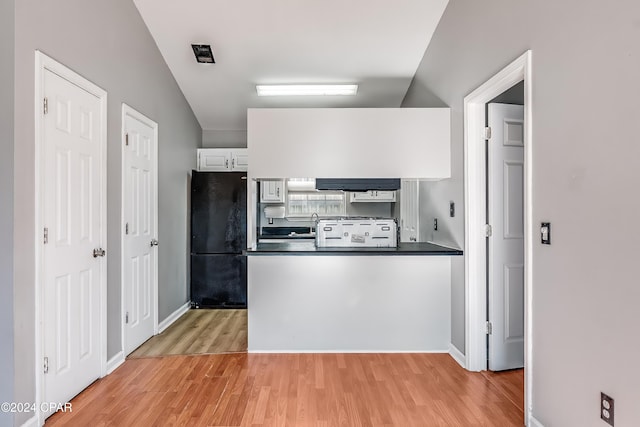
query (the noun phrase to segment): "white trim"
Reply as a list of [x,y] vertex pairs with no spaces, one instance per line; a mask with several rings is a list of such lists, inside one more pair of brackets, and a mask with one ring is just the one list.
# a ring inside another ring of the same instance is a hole
[[529,422],[526,423],[526,426],[529,427],[544,427],[544,425],[534,417],[531,415],[529,418]]
[[190,309],[192,303],[187,302],[172,313],[159,324],[159,329],[158,333],[162,333]]
[[40,425],[42,425],[42,423],[39,423],[38,420],[39,416],[38,415],[34,415],[22,424],[21,427],[36,427]]
[[373,350],[369,349],[363,350],[342,350],[336,349],[334,350],[248,350],[247,353],[252,354],[342,354],[340,353],[349,354],[449,354],[449,350],[411,351],[385,350]]
[[[120,269],[121,281],[121,314],[120,318],[121,328],[121,346],[123,352],[126,351],[125,342],[125,334],[126,330],[125,326],[124,317],[126,303],[124,284],[125,286],[125,256],[124,245],[126,220],[125,215],[125,137],[126,132],[125,123],[126,116],[130,116],[152,128],[154,132],[154,143],[152,149],[155,150],[155,170],[152,178],[153,180],[155,207],[154,222],[155,238],[159,240],[158,235],[158,212],[159,208],[158,189],[159,146],[159,132],[157,123],[128,105],[122,102],[121,123],[121,220],[120,237],[121,259]],[[159,260],[159,248],[156,247],[155,265],[152,267],[154,276],[154,286],[152,290],[153,294],[152,298],[154,335],[159,334],[158,318],[159,302],[158,304],[159,284],[158,270]]]
[[[65,79],[98,98],[100,102],[100,118],[101,124],[100,143],[102,148],[101,153],[101,202],[100,214],[102,227],[100,238],[102,248],[107,248],[107,126],[107,92],[70,69],[36,49],[35,54],[35,88],[34,95],[35,153],[34,157],[35,199],[35,256],[34,261],[35,283],[35,367],[36,391],[35,402],[38,406],[43,401],[44,391],[44,381],[42,367],[44,340],[42,323],[44,303],[44,290],[41,283],[42,277],[42,249],[41,232],[44,226],[43,213],[43,177],[40,172],[42,165],[41,155],[44,151],[42,147],[43,129],[42,101],[44,97],[44,72],[48,70]],[[101,376],[106,375],[107,363],[107,258],[103,259],[100,271],[100,326],[99,351],[101,355]],[[43,413],[39,411],[36,415],[37,419],[37,425],[44,425]]]
[[112,373],[116,369],[123,364],[125,360],[124,351],[120,351],[110,359],[107,362],[107,368],[106,375],[108,375]]
[[449,343],[449,353],[454,360],[462,367],[466,369],[466,367],[465,362],[466,364],[465,356],[458,348],[451,343],[450,345]]
[[467,368],[472,371],[486,370],[486,336],[484,328],[486,320],[486,259],[485,232],[486,190],[485,184],[486,174],[484,142],[485,112],[485,104],[517,83],[524,80],[524,119],[525,123],[524,138],[525,151],[524,156],[524,179],[525,245],[524,249],[525,261],[525,420],[531,412],[532,398],[532,257],[533,228],[532,217],[532,74],[532,54],[529,50],[470,94],[464,98],[464,124],[465,218],[465,295],[466,329],[465,343],[466,355],[465,359]]

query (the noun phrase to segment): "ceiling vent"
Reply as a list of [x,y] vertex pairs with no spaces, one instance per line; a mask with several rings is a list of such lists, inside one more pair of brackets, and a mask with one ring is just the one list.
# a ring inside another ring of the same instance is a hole
[[198,63],[215,63],[215,60],[213,56],[212,50],[210,45],[192,44],[192,48]]

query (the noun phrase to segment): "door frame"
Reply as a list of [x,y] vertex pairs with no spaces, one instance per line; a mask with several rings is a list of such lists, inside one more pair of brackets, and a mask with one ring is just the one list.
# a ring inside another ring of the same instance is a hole
[[486,157],[484,131],[486,120],[485,104],[519,82],[524,80],[524,225],[525,233],[524,237],[525,337],[525,421],[529,426],[532,407],[532,326],[532,284],[532,244],[534,240],[532,214],[532,142],[532,52],[529,50],[464,98],[464,165],[465,177],[464,181],[465,219],[465,309],[466,315],[465,326],[465,366],[470,371],[486,370],[487,355],[485,326],[486,322],[487,296],[486,283],[487,259],[485,227],[486,223]]
[[[120,261],[121,289],[121,314],[120,318],[121,330],[122,360],[126,359],[126,346],[125,335],[126,329],[124,316],[126,303],[125,292],[125,229],[126,225],[125,198],[125,176],[126,178],[125,163],[126,131],[125,124],[126,116],[130,116],[152,128],[154,133],[153,147],[155,159],[155,172],[152,177],[154,191],[153,198],[155,201],[155,213],[153,216],[154,227],[156,238],[158,238],[158,212],[159,208],[158,199],[158,141],[158,124],[149,118],[125,103],[122,103],[121,126],[121,229],[120,236],[121,257]],[[157,247],[155,261],[152,267],[153,271],[152,301],[153,313],[154,335],[159,334],[158,317],[158,269],[159,247]]]
[[[44,312],[43,259],[42,232],[44,225],[44,174],[42,173],[44,146],[44,122],[42,113],[44,94],[44,76],[46,71],[50,71],[95,96],[99,99],[101,130],[99,137],[102,158],[99,165],[101,172],[100,182],[101,196],[99,213],[102,225],[100,235],[101,247],[106,248],[107,238],[107,92],[67,67],[37,49],[35,55],[35,86],[34,109],[35,134],[34,143],[35,147],[34,166],[35,190],[34,194],[35,204],[35,257],[34,261],[35,283],[35,368],[36,390],[35,403],[39,409],[45,397],[43,364],[44,350],[44,328],[42,324],[44,317]],[[98,340],[100,359],[100,378],[106,374],[107,360],[107,257],[100,269],[100,323],[99,327],[100,333]],[[42,425],[44,421],[42,411],[37,411],[38,425]]]

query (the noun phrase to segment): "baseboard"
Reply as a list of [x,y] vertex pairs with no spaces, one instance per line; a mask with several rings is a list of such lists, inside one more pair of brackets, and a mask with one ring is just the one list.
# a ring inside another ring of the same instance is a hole
[[454,360],[462,367],[466,370],[465,356],[457,347],[450,343],[449,348],[449,353]]
[[543,424],[536,419],[532,416],[530,416],[529,422],[527,425],[527,427],[544,427]]
[[444,350],[430,351],[409,351],[387,350],[248,350],[247,353],[252,354],[448,354],[448,351]]
[[158,328],[158,333],[162,333],[185,313],[190,309],[191,304],[189,301],[180,307],[161,322],[159,323]]
[[107,375],[111,374],[116,369],[121,365],[124,363],[125,359],[124,352],[120,351],[110,359],[107,361],[106,374]]
[[23,427],[38,427],[38,419],[37,414],[30,418],[24,423],[20,426]]

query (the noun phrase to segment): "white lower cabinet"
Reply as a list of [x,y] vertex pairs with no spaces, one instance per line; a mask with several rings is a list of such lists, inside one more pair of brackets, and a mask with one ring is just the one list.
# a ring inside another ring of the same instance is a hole
[[236,171],[238,172],[247,171],[248,167],[248,149],[197,149],[197,167],[199,171],[208,171],[227,172]]

